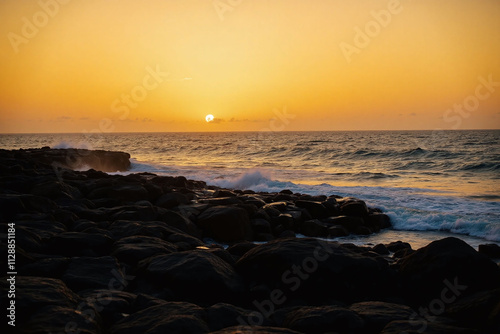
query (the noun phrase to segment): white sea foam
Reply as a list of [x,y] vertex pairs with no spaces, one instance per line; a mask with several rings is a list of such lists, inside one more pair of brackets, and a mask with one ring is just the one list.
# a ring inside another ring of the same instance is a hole
[[288,189],[294,192],[314,195],[321,194],[359,197],[367,202],[369,206],[381,208],[390,217],[395,230],[408,231],[448,231],[454,233],[478,237],[493,241],[500,242],[500,202],[482,201],[455,196],[440,191],[418,188],[357,186],[353,187],[340,187],[327,184],[309,185],[284,181],[274,180],[271,172],[267,170],[251,170],[239,173],[231,170],[225,170],[226,178],[218,171],[201,168],[183,168],[156,166],[134,162],[132,171],[146,171],[166,175],[183,175],[191,179],[202,180],[211,185],[234,189],[248,189],[260,192],[278,192],[284,189]]

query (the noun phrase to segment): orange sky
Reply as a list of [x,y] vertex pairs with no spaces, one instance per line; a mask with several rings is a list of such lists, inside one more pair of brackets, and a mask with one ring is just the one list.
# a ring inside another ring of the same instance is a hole
[[[352,0],[149,0],[39,0],[35,1],[1,0],[0,5],[0,103],[0,132],[224,131],[296,130],[450,129],[500,128],[500,0]],[[214,114],[215,122],[206,123],[206,114]]]

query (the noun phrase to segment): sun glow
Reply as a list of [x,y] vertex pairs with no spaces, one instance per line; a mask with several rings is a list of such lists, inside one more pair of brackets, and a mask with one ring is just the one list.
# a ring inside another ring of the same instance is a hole
[[207,123],[212,122],[214,120],[214,116],[211,114],[207,114],[209,115],[206,115],[205,119]]

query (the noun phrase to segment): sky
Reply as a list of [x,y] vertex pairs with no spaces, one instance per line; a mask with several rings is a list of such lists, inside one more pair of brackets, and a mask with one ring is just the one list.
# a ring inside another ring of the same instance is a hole
[[[0,133],[223,131],[262,131],[473,129],[500,129],[500,0],[315,0],[32,0],[1,0],[0,8]],[[213,121],[207,122],[206,115],[213,115]]]

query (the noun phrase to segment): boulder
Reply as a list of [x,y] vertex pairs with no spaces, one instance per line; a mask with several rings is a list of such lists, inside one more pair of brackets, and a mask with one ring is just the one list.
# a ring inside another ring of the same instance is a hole
[[[31,315],[45,306],[57,306],[75,309],[80,302],[80,298],[72,291],[59,279],[37,277],[17,276],[15,285],[16,293],[15,304],[17,310],[22,310],[22,312],[17,312],[16,317],[16,323],[18,324],[27,322]],[[7,301],[7,291],[9,291],[9,282],[6,280],[1,280],[0,285],[2,288],[2,299]]]
[[217,256],[209,252],[197,251],[186,251],[163,255],[159,255],[145,261],[140,265],[144,267],[144,280],[151,282],[141,287],[141,292],[150,293],[148,292],[162,291],[163,287],[167,287],[168,291],[164,292],[171,294],[173,299],[205,303],[224,301],[232,301],[242,292],[243,286],[241,278],[228,263]]
[[449,237],[431,243],[424,247],[419,249],[412,254],[403,258],[399,262],[401,275],[403,280],[404,290],[409,298],[414,302],[423,305],[436,298],[441,298],[443,294],[450,298],[454,296],[463,296],[472,294],[476,292],[500,287],[500,268],[492,261],[485,256],[475,251],[470,245],[459,239],[453,237]]
[[305,236],[314,237],[326,237],[329,235],[329,231],[328,226],[317,219],[312,219],[314,220],[307,220],[300,224],[300,227],[299,232],[305,235]]
[[205,236],[211,237],[217,240],[229,242],[243,240],[252,240],[252,230],[249,217],[247,213],[244,209],[233,207],[216,206],[207,209],[201,214],[198,217],[197,225],[203,230]]
[[443,322],[434,321],[434,322],[424,320],[420,321],[412,320],[396,320],[389,323],[379,334],[399,334],[403,333],[416,334],[420,333],[433,334],[480,334],[480,332],[472,329],[464,328],[457,327]]
[[146,236],[133,236],[120,239],[116,244],[115,242],[111,255],[115,256],[118,260],[130,264],[136,264],[140,261],[156,255],[173,253],[177,251],[177,247],[173,244],[165,241],[159,238]]
[[134,334],[138,333],[153,334],[162,334],[166,333],[179,334],[187,333],[200,334],[204,334],[209,332],[208,326],[204,320],[205,316],[205,311],[197,305],[183,302],[165,302],[165,303],[147,308],[132,314],[117,323],[111,328],[110,333],[115,334]]
[[487,256],[493,259],[500,259],[500,246],[497,244],[482,244],[478,246],[478,252]]
[[303,208],[307,210],[311,216],[311,217],[319,219],[328,217],[329,216],[329,212],[325,206],[320,202],[311,201],[303,200],[298,200],[295,202],[295,206]]
[[343,308],[335,306],[321,306],[317,307],[311,306],[304,306],[296,309],[287,314],[283,324],[286,327],[290,328],[299,332],[309,334],[333,332],[349,333],[358,331],[363,327],[364,323],[363,319],[353,311]]
[[361,302],[353,304],[349,307],[350,310],[356,312],[365,322],[363,330],[364,333],[379,333],[389,322],[396,320],[409,320],[414,311],[409,306],[378,301],[368,301],[366,302]]
[[237,262],[236,267],[241,276],[253,286],[261,286],[269,289],[259,289],[263,292],[255,292],[255,299],[269,299],[269,292],[274,289],[279,289],[286,294],[291,294],[296,298],[302,298],[310,303],[315,303],[333,299],[348,301],[378,296],[386,296],[393,289],[390,277],[393,273],[386,262],[354,252],[348,248],[336,243],[307,238],[300,239],[279,239],[265,244],[259,245],[245,253]]
[[368,216],[369,212],[368,207],[367,207],[365,202],[361,200],[354,198],[347,198],[340,201],[339,199],[341,214],[349,216],[352,216],[364,218]]
[[182,204],[187,204],[190,202],[187,196],[186,195],[179,192],[169,192],[171,193],[166,193],[159,197],[155,204],[157,206],[168,209],[175,207]]
[[301,334],[301,333],[290,329],[274,327],[258,326],[232,326],[234,327],[229,327],[215,332],[211,332],[211,334]]
[[[215,331],[223,329],[229,327],[241,325],[245,324],[249,318],[253,316],[255,311],[247,310],[230,304],[224,303],[218,303],[211,306],[206,309],[207,316],[207,320],[209,327],[211,331]],[[266,324],[262,323],[260,325],[268,325],[269,321],[266,321]]]
[[115,258],[111,256],[105,256],[103,257],[76,257],[72,258],[65,272],[62,277],[62,280],[74,291],[78,291],[88,289],[123,289],[128,283]]
[[48,243],[48,249],[54,254],[59,254],[65,256],[102,256],[108,254],[111,249],[114,240],[104,235],[81,232],[63,232],[51,238]]
[[102,332],[99,325],[100,318],[98,313],[96,313],[94,309],[84,309],[83,311],[73,308],[54,305],[49,305],[39,309],[30,317],[28,321],[20,323],[18,327],[20,333],[75,333],[77,332],[83,334],[98,334]]

